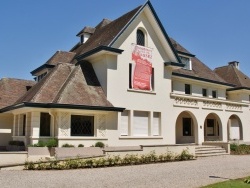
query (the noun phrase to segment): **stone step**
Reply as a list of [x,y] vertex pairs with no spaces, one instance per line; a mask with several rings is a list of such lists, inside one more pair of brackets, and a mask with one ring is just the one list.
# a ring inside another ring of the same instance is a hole
[[207,154],[197,154],[194,156],[199,157],[208,157],[215,156],[228,155],[228,153],[211,153]]
[[198,157],[205,157],[214,156],[227,155],[226,150],[224,148],[217,146],[197,146],[195,149],[195,156]]
[[194,153],[196,154],[203,154],[216,153],[226,153],[226,150],[215,150],[211,151],[200,151]]
[[200,149],[195,149],[195,151],[213,151],[220,150],[218,151],[222,150],[226,150],[222,148],[198,148]]

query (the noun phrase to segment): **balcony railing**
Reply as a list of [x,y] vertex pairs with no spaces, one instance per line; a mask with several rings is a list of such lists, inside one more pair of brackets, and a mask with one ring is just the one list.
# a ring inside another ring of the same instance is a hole
[[249,107],[249,105],[248,103],[232,101],[228,100],[218,99],[213,98],[201,97],[189,95],[180,94],[172,93],[171,92],[170,96],[173,100],[174,98],[174,106],[185,107],[189,108],[206,109],[217,110],[224,111],[228,111],[241,112],[243,111],[243,107]]

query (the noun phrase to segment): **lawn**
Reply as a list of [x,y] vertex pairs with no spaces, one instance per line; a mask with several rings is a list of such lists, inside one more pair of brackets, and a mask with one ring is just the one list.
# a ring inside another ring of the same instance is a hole
[[250,175],[249,177],[237,179],[235,180],[230,180],[218,183],[213,184],[206,186],[202,187],[205,188],[250,188],[250,184],[244,183],[244,180],[249,179],[250,179]]

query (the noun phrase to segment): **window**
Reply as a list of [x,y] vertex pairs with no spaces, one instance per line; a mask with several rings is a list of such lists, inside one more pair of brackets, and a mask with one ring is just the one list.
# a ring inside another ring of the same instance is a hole
[[207,128],[206,133],[207,131],[207,136],[215,136],[215,126],[214,119],[207,119]]
[[50,136],[50,114],[48,113],[41,113],[40,120],[40,136]]
[[159,136],[160,134],[160,113],[158,112],[153,112],[153,119],[152,134],[154,136]]
[[76,115],[72,115],[71,118],[71,136],[94,136],[94,116],[86,116]]
[[26,124],[26,115],[23,115],[23,123],[22,132],[22,136],[25,136]]
[[203,87],[202,92],[203,97],[207,97],[207,89],[204,89]]
[[191,118],[183,118],[183,136],[192,136],[192,122]]
[[35,80],[38,82],[43,78],[46,76],[47,72],[44,73],[36,77]]
[[191,94],[191,85],[189,84],[185,84],[185,94]]
[[121,125],[120,132],[121,130],[120,134],[123,136],[127,136],[129,133],[128,129],[129,125],[129,112],[128,110],[124,110],[121,114]]
[[137,45],[145,46],[145,36],[142,30],[138,29],[137,32]]
[[217,94],[216,90],[213,90],[212,92],[212,96],[213,98],[217,98]]
[[189,70],[193,69],[191,67],[191,62],[190,58],[181,56],[179,56],[180,59],[183,64],[184,64],[186,65],[182,68]]
[[148,112],[140,111],[134,111],[133,124],[133,135],[136,136],[148,136],[148,127],[149,123]]

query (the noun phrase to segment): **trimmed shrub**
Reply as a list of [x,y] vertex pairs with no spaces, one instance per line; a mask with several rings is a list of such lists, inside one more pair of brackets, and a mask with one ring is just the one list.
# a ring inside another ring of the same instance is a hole
[[83,144],[79,144],[78,147],[84,147],[84,145]]
[[18,146],[24,146],[24,142],[22,141],[9,141],[9,145]]
[[96,147],[104,148],[105,144],[102,142],[96,142],[95,144],[95,148]]
[[66,143],[61,146],[63,147],[75,147],[75,146],[71,144]]
[[50,139],[44,144],[48,147],[57,147],[58,145],[58,140],[53,138],[54,139]]

